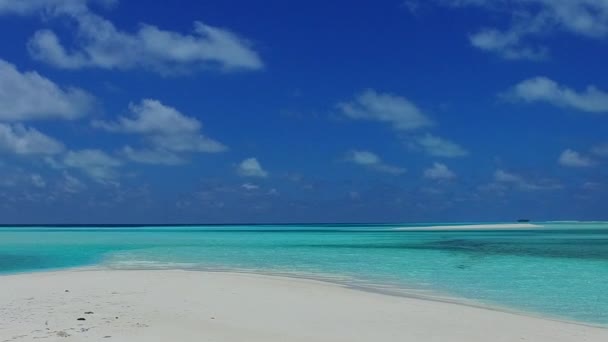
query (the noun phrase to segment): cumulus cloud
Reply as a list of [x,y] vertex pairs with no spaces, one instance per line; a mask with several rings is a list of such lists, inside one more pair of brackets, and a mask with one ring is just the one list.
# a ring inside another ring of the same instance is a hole
[[168,135],[197,132],[201,128],[201,124],[194,118],[185,116],[174,108],[163,105],[160,101],[149,99],[144,99],[138,104],[131,104],[129,108],[134,117],[120,117],[117,122],[95,122],[97,126],[113,132],[134,133],[157,135]]
[[469,37],[473,46],[485,51],[491,52],[508,59],[538,59],[547,55],[548,49],[538,42],[543,38],[559,32],[565,32],[573,35],[595,39],[602,39],[608,37],[608,3],[604,0],[569,0],[565,1],[549,0],[439,0],[435,2],[445,5],[457,7],[474,6],[500,13],[506,13],[512,18],[509,26],[505,28],[484,28]]
[[[342,115],[353,120],[360,120],[375,121],[389,124],[395,130],[402,132],[416,131],[434,124],[416,105],[405,98],[387,93],[379,93],[372,89],[368,89],[355,97],[353,101],[338,103],[337,107]],[[433,156],[451,158],[460,157],[468,155],[468,151],[461,146],[451,141],[427,133],[420,136],[406,139],[407,144],[414,149],[420,149]],[[388,167],[382,167],[388,172],[398,173],[404,170],[400,168]],[[373,159],[370,154],[366,156],[369,160]],[[350,160],[356,160],[351,153]],[[364,153],[371,153],[366,151],[360,151]],[[380,164],[376,164],[378,169]]]
[[46,29],[37,31],[28,43],[28,50],[33,58],[60,68],[73,69],[92,67],[108,69],[123,69],[144,68],[163,73],[179,72],[197,68],[206,68],[215,67],[225,70],[257,70],[263,68],[263,62],[257,53],[253,50],[249,41],[226,29],[209,25],[202,22],[195,21],[192,34],[187,34],[161,29],[153,25],[143,24],[133,33],[121,31],[111,22],[91,11],[86,3],[94,1],[76,0],[31,0],[27,1],[3,0],[0,4],[0,14],[18,14],[23,15],[43,13],[50,18],[70,19],[76,30],[72,46],[65,46],[53,31]]
[[226,151],[227,147],[221,143],[205,136],[201,134],[193,134],[191,135],[185,135],[181,136],[177,135],[154,135],[150,136],[151,142],[158,147],[166,149],[170,151],[185,152],[216,153]]
[[145,164],[166,165],[178,165],[184,163],[184,160],[176,154],[169,151],[157,149],[135,149],[130,146],[126,146],[119,152],[126,158],[132,161]]
[[571,149],[565,149],[560,155],[558,161],[562,166],[571,167],[590,167],[594,165],[594,162],[589,158],[583,155],[578,152]]
[[355,164],[359,165],[378,171],[397,175],[406,172],[406,169],[384,163],[381,158],[372,152],[368,151],[352,150],[347,155],[346,160]]
[[113,183],[118,176],[116,170],[122,163],[117,159],[100,150],[94,149],[83,149],[85,150],[70,151],[65,155],[62,162],[65,167],[77,169],[83,172],[95,180],[102,183]]
[[494,182],[485,187],[487,189],[493,189],[500,188],[504,186],[508,186],[518,190],[527,191],[552,190],[561,189],[562,187],[560,184],[550,180],[546,180],[534,181],[527,179],[520,175],[508,172],[499,168],[494,174]]
[[540,60],[546,58],[548,52],[545,47],[530,47],[522,44],[522,37],[527,30],[517,27],[505,32],[494,29],[484,29],[469,36],[470,42],[473,46],[482,50],[495,53],[506,59],[521,59]]
[[545,102],[559,107],[570,108],[582,111],[597,113],[604,113],[608,112],[608,92],[605,92],[591,85],[582,91],[577,91],[562,85],[546,77],[537,77],[525,80],[517,84],[503,95],[509,99],[531,103],[532,102]]
[[424,171],[424,177],[428,179],[437,180],[448,180],[456,178],[456,174],[452,171],[444,164],[435,162],[432,167],[429,168]]
[[415,139],[415,145],[423,150],[430,155],[438,157],[452,158],[463,157],[468,155],[469,153],[466,149],[459,145],[451,141],[435,136],[428,133]]
[[225,151],[227,147],[219,142],[205,136],[201,133],[202,125],[196,118],[184,115],[174,108],[167,106],[156,100],[144,99],[138,104],[131,104],[129,108],[131,113],[130,117],[119,117],[117,121],[112,122],[102,121],[94,121],[92,126],[112,132],[141,135],[151,148],[135,149],[129,146],[125,147],[122,152],[129,158],[134,161],[152,164],[161,164],[172,165],[179,164],[182,159],[177,153],[193,152],[204,153],[216,153]]
[[355,97],[352,101],[339,103],[337,107],[345,117],[355,120],[363,120],[383,122],[391,125],[394,129],[404,131],[414,130],[432,125],[432,121],[414,104],[404,97],[383,93],[379,93],[372,89],[368,89]]
[[7,14],[28,15],[42,11],[47,11],[54,7],[61,6],[67,6],[71,3],[79,3],[79,6],[87,2],[83,0],[81,1],[53,0],[30,0],[26,1],[20,0],[0,0],[0,14]]
[[20,124],[6,124],[0,123],[0,150],[19,155],[52,155],[60,153],[65,149],[62,143],[44,134],[33,128],[29,128]]
[[50,80],[33,71],[21,72],[12,64],[0,59],[0,121],[19,121],[49,119],[74,119],[84,116],[91,110],[94,100],[90,94],[78,88],[61,88]]
[[524,181],[522,177],[499,169],[495,171],[494,176],[494,177],[497,182],[506,183],[523,183]]
[[40,174],[36,173],[30,173],[23,169],[18,167],[4,167],[0,164],[0,174],[2,175],[0,178],[0,188],[5,187],[26,187],[45,188],[47,184],[44,178]]
[[263,168],[256,158],[247,158],[241,162],[238,166],[237,171],[241,176],[248,177],[266,178],[268,176],[268,172],[265,170]]
[[86,10],[88,3],[94,3],[105,7],[109,7],[119,1],[117,0],[26,0],[0,0],[0,14],[30,15],[38,13],[52,13],[59,10],[66,11]]

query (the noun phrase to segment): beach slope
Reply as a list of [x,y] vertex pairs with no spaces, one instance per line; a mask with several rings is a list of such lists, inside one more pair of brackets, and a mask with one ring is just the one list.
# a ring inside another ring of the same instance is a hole
[[248,274],[180,271],[175,270],[147,271],[83,270],[0,276],[0,341],[124,341],[134,342],[167,341],[245,341],[249,342],[376,341],[452,341],[456,342],[517,341],[608,341],[608,329],[598,328],[525,316],[455,304],[372,293],[317,281]]

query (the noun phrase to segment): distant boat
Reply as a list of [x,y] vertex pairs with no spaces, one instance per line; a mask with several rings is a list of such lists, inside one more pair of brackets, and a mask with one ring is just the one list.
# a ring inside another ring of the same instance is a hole
[[531,221],[528,219],[518,219],[517,222],[522,223],[527,223]]

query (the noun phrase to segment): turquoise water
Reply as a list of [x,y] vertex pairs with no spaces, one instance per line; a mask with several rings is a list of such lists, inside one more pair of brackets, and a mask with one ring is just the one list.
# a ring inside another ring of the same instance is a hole
[[531,230],[452,231],[407,230],[397,230],[395,225],[359,226],[271,226],[131,227],[8,227],[0,228],[0,273],[14,273],[93,265],[101,265],[116,268],[172,268],[256,271],[333,278],[337,280],[370,286],[388,285],[451,296],[482,304],[566,319],[599,324],[608,324],[608,223],[563,223],[540,223],[544,228]]

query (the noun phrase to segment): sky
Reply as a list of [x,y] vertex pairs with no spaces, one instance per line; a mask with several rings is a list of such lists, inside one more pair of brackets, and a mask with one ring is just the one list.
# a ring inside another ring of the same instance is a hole
[[457,0],[309,1],[163,0],[141,2],[121,0],[0,0],[0,223],[251,223],[511,221],[522,218],[537,220],[608,220],[608,38],[608,0]]

